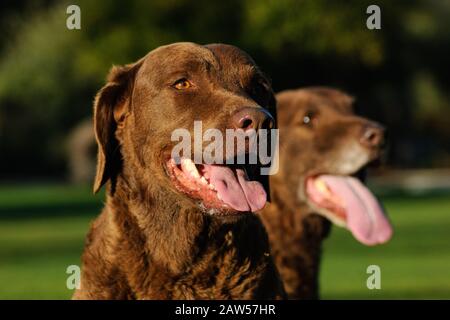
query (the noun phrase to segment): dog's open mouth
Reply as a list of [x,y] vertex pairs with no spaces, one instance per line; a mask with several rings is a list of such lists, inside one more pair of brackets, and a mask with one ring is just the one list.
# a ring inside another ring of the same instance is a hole
[[319,208],[321,213],[335,223],[349,229],[357,240],[367,245],[373,245],[386,242],[392,237],[392,227],[377,199],[365,185],[357,178],[351,176],[325,175],[310,176],[306,181],[306,194],[309,201]]
[[190,159],[186,158],[182,158],[179,165],[172,157],[166,164],[169,175],[177,189],[195,199],[200,200],[203,206],[213,212],[228,213],[235,212],[254,212],[263,208],[266,202],[267,195],[261,182],[250,180],[247,174],[248,167],[244,166],[205,164],[196,164]]

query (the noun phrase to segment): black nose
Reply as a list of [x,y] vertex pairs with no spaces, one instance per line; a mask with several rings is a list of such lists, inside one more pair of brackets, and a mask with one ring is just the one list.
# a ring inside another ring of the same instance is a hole
[[256,130],[263,129],[272,129],[274,126],[274,120],[271,114],[266,110],[262,108],[249,107],[245,107],[238,110],[232,117],[232,124],[235,129],[242,129],[245,131],[252,129]]
[[362,133],[360,139],[361,144],[369,148],[381,148],[384,146],[385,142],[385,128],[381,125],[375,122],[369,122],[368,124],[363,127]]

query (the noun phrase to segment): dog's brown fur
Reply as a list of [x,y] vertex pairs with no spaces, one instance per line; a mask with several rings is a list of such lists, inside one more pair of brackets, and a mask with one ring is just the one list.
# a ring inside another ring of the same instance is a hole
[[[379,155],[379,146],[372,148],[361,147],[359,140],[366,127],[370,126],[377,130],[383,130],[378,124],[354,115],[352,110],[353,98],[342,92],[334,89],[318,87],[285,91],[277,94],[277,112],[280,135],[280,148],[279,173],[270,177],[271,191],[271,204],[263,210],[262,217],[269,234],[270,242],[275,261],[283,280],[289,299],[318,299],[318,280],[322,241],[330,231],[330,222],[322,216],[315,214],[305,197],[304,188],[305,177],[325,173],[344,175],[353,174],[365,164]],[[311,119],[310,123],[304,123],[305,115]],[[356,158],[351,158],[351,154],[357,154]]]
[[[250,213],[228,219],[205,214],[193,200],[175,189],[164,169],[164,156],[172,149],[171,132],[176,128],[192,128],[194,120],[203,120],[203,128],[228,128],[230,115],[240,107],[275,108],[271,86],[249,56],[237,48],[226,45],[214,45],[202,46],[190,43],[177,43],[156,49],[134,64],[112,68],[106,85],[97,95],[95,103],[95,131],[99,147],[97,172],[94,188],[95,192],[108,181],[106,204],[101,214],[93,223],[87,239],[82,261],[81,288],[75,292],[74,299],[271,299],[284,297],[285,293],[277,271],[270,255],[266,231],[258,218]],[[189,92],[177,92],[170,86],[176,79],[185,77],[192,80],[195,85]]]

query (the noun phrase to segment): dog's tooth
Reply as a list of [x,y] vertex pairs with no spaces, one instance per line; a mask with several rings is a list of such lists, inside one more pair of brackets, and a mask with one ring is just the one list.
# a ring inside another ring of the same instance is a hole
[[317,178],[314,183],[316,187],[318,190],[319,191],[324,194],[327,195],[330,193],[328,187],[324,181],[318,178]]
[[194,165],[194,167],[190,172],[193,177],[197,179],[200,179],[201,177],[199,173],[195,167]]
[[191,159],[185,158],[184,157],[181,161],[181,165],[183,170],[187,171],[192,177],[196,178],[200,178],[200,176],[196,167],[194,163]]
[[192,176],[197,179],[200,179],[200,176],[197,170],[195,169],[189,171]]
[[206,179],[204,179],[206,178],[202,176],[200,179],[200,182],[205,185],[209,184],[208,183]]

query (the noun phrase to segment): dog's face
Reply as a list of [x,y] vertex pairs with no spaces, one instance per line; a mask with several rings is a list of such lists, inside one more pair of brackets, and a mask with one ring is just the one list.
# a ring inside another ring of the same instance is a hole
[[[225,135],[225,129],[243,130],[270,128],[275,125],[270,110],[275,108],[275,101],[270,83],[248,55],[235,47],[221,44],[203,46],[191,43],[177,43],[155,49],[135,64],[112,69],[108,83],[97,95],[95,110],[95,128],[99,148],[97,176],[94,189],[98,190],[102,184],[120,174],[126,177],[133,177],[144,183],[155,185],[163,191],[179,195],[181,200],[200,207],[210,213],[224,215],[259,210],[266,203],[266,192],[260,182],[250,180],[249,167],[194,163],[196,156],[201,155],[207,143],[200,141],[200,148],[196,148],[195,141],[191,139],[191,150],[175,160],[172,150],[181,141],[173,141],[173,133],[180,129],[188,130],[194,140],[194,121],[201,121],[202,134],[209,129],[218,129]],[[249,151],[245,148],[235,148],[235,156]],[[223,161],[228,154],[224,152]]]
[[277,95],[278,105],[278,118],[280,130],[280,170],[287,184],[296,191],[297,200],[308,205],[312,212],[319,213],[338,225],[348,227],[359,241],[369,245],[387,241],[391,237],[392,230],[380,206],[367,188],[354,176],[366,165],[380,156],[384,142],[384,128],[377,123],[354,115],[352,109],[353,98],[340,91],[327,88],[310,88],[298,90],[286,91]]

